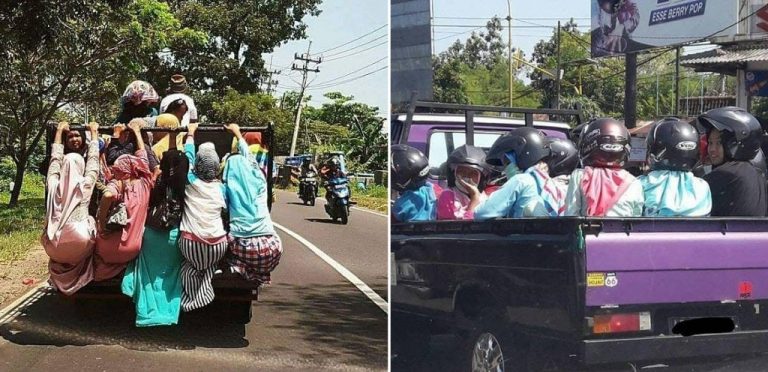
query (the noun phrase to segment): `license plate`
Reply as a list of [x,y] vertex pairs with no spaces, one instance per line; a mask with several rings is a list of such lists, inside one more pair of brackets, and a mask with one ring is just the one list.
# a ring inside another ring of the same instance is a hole
[[335,187],[334,185],[335,189],[342,189],[346,188],[346,185],[335,185]]

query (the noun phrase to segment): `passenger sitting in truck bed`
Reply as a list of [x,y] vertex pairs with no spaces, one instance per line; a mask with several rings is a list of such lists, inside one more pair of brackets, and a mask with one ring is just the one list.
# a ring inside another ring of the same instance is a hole
[[644,200],[642,185],[638,180],[624,169],[630,149],[628,132],[624,125],[610,118],[600,118],[592,121],[585,126],[580,137],[580,157],[584,169],[576,169],[572,174],[566,197],[566,216],[627,217],[642,216]]
[[[88,206],[98,172],[98,141],[94,140],[88,144],[87,162],[78,152],[71,152],[65,155],[62,134],[69,131],[69,123],[63,122],[58,125],[46,178],[47,194],[45,224],[40,242],[50,259],[49,265],[50,281],[55,288],[66,295],[71,295],[94,279],[92,257],[95,240],[95,222],[88,212]],[[95,139],[98,134],[98,124],[92,122],[89,126],[91,138]]]
[[710,213],[712,202],[709,186],[704,180],[694,176],[691,171],[697,163],[699,158],[698,145],[698,133],[694,127],[688,123],[675,118],[667,118],[658,121],[650,131],[646,139],[647,157],[647,162],[651,170],[648,174],[638,178],[643,186],[645,203],[643,215],[651,217],[693,217],[706,216]]
[[208,142],[201,144],[196,155],[195,150],[194,137],[197,127],[197,123],[190,123],[184,150],[190,164],[187,183],[185,190],[184,211],[180,227],[181,235],[179,242],[179,248],[185,259],[182,264],[181,273],[183,289],[181,304],[183,311],[191,311],[207,305],[213,301],[214,295],[212,280],[217,264],[226,255],[228,244],[221,213],[227,208],[224,196],[224,187],[218,178],[220,160],[213,144]]
[[[137,141],[137,151],[133,154],[126,154],[119,157],[111,168],[112,179],[107,186],[99,206],[96,220],[98,234],[96,238],[96,254],[94,260],[94,280],[99,281],[110,279],[120,273],[139,253],[145,224],[150,193],[154,183],[149,168],[147,158],[147,152],[140,134],[141,120],[137,118],[129,123],[129,128],[134,134]],[[114,230],[110,231],[107,222],[114,220]],[[125,217],[120,219],[122,209]],[[120,204],[124,205],[124,209],[119,208]]]
[[228,263],[232,272],[239,274],[247,280],[262,284],[271,283],[271,273],[279,263],[283,248],[280,240],[274,229],[268,207],[267,181],[264,173],[252,161],[253,154],[249,152],[248,145],[237,124],[231,124],[226,127],[237,138],[239,154],[230,155],[227,159],[222,177],[229,214],[231,244],[229,248]]
[[469,209],[470,203],[469,191],[461,184],[456,181],[460,179],[476,187],[481,191],[480,196],[481,201],[485,200],[486,195],[482,193],[485,187],[489,168],[485,160],[485,153],[482,149],[468,145],[464,145],[453,151],[447,159],[447,183],[449,188],[443,190],[437,202],[437,220],[456,220],[473,219],[473,211]]
[[391,147],[391,165],[392,185],[393,189],[399,192],[400,196],[395,202],[392,209],[392,215],[394,222],[428,221],[436,219],[437,195],[432,184],[427,182],[429,171],[428,160],[420,150],[407,145],[396,145]]
[[768,209],[768,200],[766,186],[766,177],[762,170],[749,162],[758,155],[761,143],[762,130],[758,121],[745,110],[735,107],[725,107],[708,111],[698,117],[698,123],[706,130],[708,137],[708,154],[714,170],[703,177],[709,185],[712,193],[712,216],[765,216]]
[[579,162],[579,156],[578,151],[574,145],[570,140],[548,137],[551,154],[546,161],[549,170],[549,174],[555,186],[558,190],[559,202],[558,215],[563,215],[565,212],[565,197],[570,181],[570,176],[577,167]]
[[515,218],[522,217],[557,216],[557,203],[554,197],[557,191],[549,177],[545,160],[550,154],[550,149],[544,135],[539,131],[533,128],[518,128],[510,131],[497,139],[486,156],[486,162],[492,165],[503,166],[507,177],[507,182],[484,201],[481,201],[479,190],[472,185],[459,180],[470,192],[471,203],[470,208],[474,210],[475,220],[511,217]]
[[154,106],[160,98],[153,86],[145,81],[137,80],[130,83],[126,88],[120,99],[120,106],[121,110],[114,123],[129,123],[132,119],[136,118],[153,117],[158,115],[158,111]]

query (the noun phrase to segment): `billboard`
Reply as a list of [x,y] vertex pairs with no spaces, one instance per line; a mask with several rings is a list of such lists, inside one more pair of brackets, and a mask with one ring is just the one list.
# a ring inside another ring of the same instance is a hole
[[750,96],[760,96],[764,97],[768,96],[768,71],[747,71],[745,75],[747,91]]
[[591,26],[592,56],[597,57],[637,52],[646,49],[681,44],[704,38],[733,34],[735,27],[728,27],[734,25],[738,19],[738,1],[734,0],[592,0]]
[[391,0],[391,20],[390,24],[391,42],[391,104],[400,105],[409,101],[411,96],[411,92],[417,92],[417,98],[423,100],[432,100],[433,94],[432,50],[431,19],[430,0]]

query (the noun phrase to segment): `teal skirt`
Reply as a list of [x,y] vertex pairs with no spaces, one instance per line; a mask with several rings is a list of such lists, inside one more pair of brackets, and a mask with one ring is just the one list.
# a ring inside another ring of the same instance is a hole
[[138,256],[126,269],[122,283],[122,292],[134,300],[136,312],[136,326],[143,327],[169,325],[174,325],[178,323],[182,290],[180,271],[182,259],[177,243],[179,236],[178,228],[168,231],[157,230],[147,226],[144,232],[141,251]]

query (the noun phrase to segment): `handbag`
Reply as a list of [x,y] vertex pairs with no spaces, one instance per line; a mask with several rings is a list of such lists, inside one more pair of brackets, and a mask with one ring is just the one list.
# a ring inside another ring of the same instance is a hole
[[[105,229],[111,232],[122,230],[126,226],[128,222],[128,218],[127,209],[125,204],[122,200],[117,203],[113,203],[108,212],[107,219],[105,226]],[[120,184],[122,187],[122,182]]]

